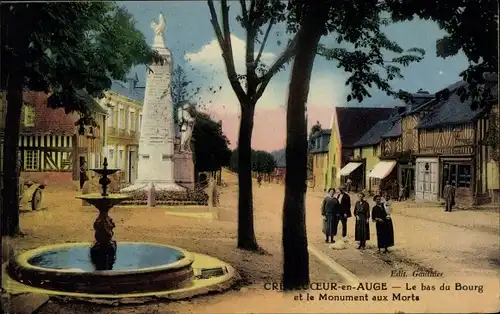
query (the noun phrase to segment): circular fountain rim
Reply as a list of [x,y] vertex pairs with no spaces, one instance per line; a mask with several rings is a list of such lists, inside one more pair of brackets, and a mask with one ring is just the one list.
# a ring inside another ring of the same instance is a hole
[[194,258],[191,253],[181,248],[174,246],[156,243],[131,241],[121,241],[116,244],[141,244],[164,247],[177,250],[185,256],[183,258],[173,263],[157,266],[127,270],[113,271],[114,270],[100,271],[94,271],[90,272],[86,271],[68,271],[64,269],[50,268],[41,267],[32,265],[28,261],[35,256],[45,252],[57,249],[80,247],[91,247],[93,243],[91,242],[77,242],[67,243],[48,245],[29,250],[18,255],[14,260],[15,264],[24,269],[30,271],[42,271],[48,273],[63,273],[66,275],[81,275],[85,274],[87,276],[110,276],[127,275],[132,273],[137,274],[145,274],[155,272],[181,268],[189,266],[194,262]]

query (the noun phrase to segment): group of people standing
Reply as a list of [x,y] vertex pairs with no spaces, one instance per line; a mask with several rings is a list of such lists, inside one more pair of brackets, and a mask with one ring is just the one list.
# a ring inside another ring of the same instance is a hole
[[[376,229],[378,249],[388,252],[388,248],[394,246],[394,234],[389,200],[377,195],[374,198],[375,204],[372,208],[370,216],[370,207],[363,193],[358,193],[358,199],[354,206],[355,228],[355,241],[359,242],[358,249],[366,249],[366,241],[370,240],[370,230],[369,225],[370,219],[375,223]],[[326,242],[335,243],[334,237],[336,237],[339,223],[342,225],[342,237],[345,239],[347,235],[347,223],[349,218],[352,217],[350,196],[345,192],[345,188],[341,187],[337,195],[334,188],[330,188],[322,203],[323,231],[326,237]]]

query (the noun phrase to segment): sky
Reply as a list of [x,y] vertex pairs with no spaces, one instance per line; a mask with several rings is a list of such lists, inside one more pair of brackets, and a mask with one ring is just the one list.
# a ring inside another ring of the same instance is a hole
[[[206,109],[216,119],[222,120],[224,132],[230,141],[232,149],[236,146],[239,126],[239,104],[229,83],[220,51],[210,20],[210,15],[206,1],[196,1],[126,2],[121,3],[135,18],[137,27],[145,36],[148,43],[153,43],[154,32],[151,28],[151,23],[161,12],[166,20],[165,45],[172,51],[175,66],[182,66],[195,87],[201,87],[197,103]],[[413,20],[415,21],[393,24],[385,28],[386,35],[405,49],[416,47],[424,49],[426,53],[424,60],[402,69],[403,79],[392,82],[393,88],[414,92],[421,89],[431,92],[435,92],[459,80],[459,73],[468,66],[468,61],[462,53],[451,58],[443,59],[436,56],[435,44],[437,39],[446,34],[432,21]],[[343,70],[336,67],[336,63],[319,56],[315,59],[307,105],[310,126],[318,121],[326,128],[330,128],[332,112],[335,106],[393,106],[399,102],[376,90],[370,90],[372,96],[361,103],[347,102],[346,97],[350,90],[344,84],[348,76]],[[286,112],[287,90],[290,74],[290,66],[277,74],[271,81],[257,105],[252,144],[252,148],[270,151],[283,148],[286,140]],[[233,51],[237,71],[243,74],[244,66],[245,32],[237,23],[235,18],[241,11],[238,1],[229,1]],[[289,36],[285,31],[285,25],[278,25],[273,28],[262,56],[263,62],[270,65],[283,50],[281,42],[286,42]],[[146,71],[144,65],[133,68],[131,73],[136,72],[141,82],[145,81]],[[328,47],[336,47],[334,35],[323,36],[321,42]],[[215,2],[217,12],[219,3]],[[211,89],[218,90],[214,94]]]

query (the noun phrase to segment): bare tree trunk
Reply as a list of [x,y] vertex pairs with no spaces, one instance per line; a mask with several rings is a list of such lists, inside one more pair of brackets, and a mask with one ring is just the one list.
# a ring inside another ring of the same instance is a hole
[[311,1],[310,6],[298,34],[298,47],[293,66],[289,89],[289,94],[287,108],[287,136],[286,159],[285,194],[283,213],[283,270],[283,284],[285,290],[297,289],[309,284],[309,261],[305,215],[305,199],[307,172],[307,124],[305,115],[311,75],[317,48],[320,39],[328,17],[329,5],[324,1]]
[[238,201],[238,248],[255,251],[259,248],[256,240],[254,228],[253,207],[252,179],[251,164],[251,141],[253,128],[254,110],[254,104],[242,104],[241,118],[238,142],[238,186],[239,190]]

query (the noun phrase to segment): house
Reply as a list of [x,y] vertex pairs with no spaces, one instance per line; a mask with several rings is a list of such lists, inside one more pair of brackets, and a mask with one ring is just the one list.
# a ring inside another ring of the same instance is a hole
[[382,140],[381,143],[379,160],[389,166],[391,163],[396,169],[396,181],[392,182],[396,184],[388,185],[393,194],[399,194],[399,188],[404,188],[406,198],[413,198],[415,194],[415,153],[418,152],[418,130],[416,127],[419,122],[421,117],[425,114],[427,108],[431,108],[434,103],[434,95],[426,91],[420,90],[416,93],[412,94],[412,99],[406,103],[405,107],[399,110],[400,117],[394,121],[388,131],[381,136]]
[[[64,109],[52,109],[47,106],[48,95],[43,92],[27,91],[22,93],[24,103],[22,111],[19,144],[22,162],[21,176],[27,179],[52,185],[57,184],[66,185],[71,182],[79,180],[79,167],[83,161],[89,161],[89,167],[98,166],[98,160],[101,155],[103,144],[102,127],[104,123],[105,111],[89,97],[93,117],[99,126],[95,128],[91,127],[86,127],[84,135],[80,135],[75,123],[79,117],[76,113],[66,114]],[[4,93],[0,105],[0,113],[2,117],[0,121],[0,130],[1,145],[3,149],[3,131],[6,105]]]
[[[416,201],[439,201],[447,181],[456,187],[456,197],[457,203],[468,205],[485,203],[489,202],[489,193],[488,178],[490,174],[488,167],[489,160],[487,147],[483,144],[487,128],[487,109],[471,110],[471,100],[461,102],[460,97],[457,93],[459,88],[463,87],[467,88],[467,83],[460,81],[437,93],[432,106],[427,108],[427,112],[417,125],[418,133],[418,151],[416,159]],[[450,97],[441,97],[445,93],[450,93]]]
[[399,121],[401,112],[406,108],[403,107],[395,107],[393,113],[388,119],[379,121],[370,129],[357,141],[353,144],[354,150],[354,154],[351,160],[353,164],[359,166],[350,175],[353,184],[359,188],[367,191],[371,193],[378,191],[381,187],[382,183],[388,183],[397,179],[395,163],[380,160],[382,145],[382,135],[388,132]]
[[350,159],[354,156],[354,144],[372,127],[379,121],[387,119],[393,113],[393,108],[367,107],[336,107],[333,112],[331,134],[328,150],[328,161],[324,172],[326,175],[326,187],[339,187],[346,177],[359,167],[360,163],[349,163]]
[[138,81],[137,75],[127,79],[127,84],[116,81],[112,84],[111,90],[105,92],[105,96],[101,101],[101,105],[106,108],[107,112],[106,121],[107,131],[105,144],[109,167],[120,168],[120,181],[128,183],[134,183],[137,176],[139,138],[142,119],[142,104],[144,96],[144,88],[137,86]]
[[328,146],[330,139],[331,134],[331,130],[322,130],[318,131],[311,135],[309,153],[312,159],[312,184],[313,190],[318,191],[323,191],[326,187],[326,180],[327,180],[325,172],[328,161]]
[[276,183],[284,183],[284,179],[286,174],[286,149],[282,149],[272,152],[271,154],[275,160],[276,163],[276,167],[274,172],[273,175],[276,181]]

